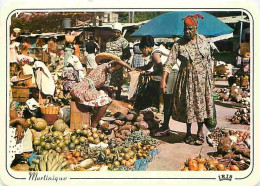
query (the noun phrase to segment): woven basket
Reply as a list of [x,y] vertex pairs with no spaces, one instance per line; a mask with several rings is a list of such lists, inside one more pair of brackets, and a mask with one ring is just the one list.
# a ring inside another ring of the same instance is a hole
[[45,103],[42,103],[44,104],[40,106],[41,111],[42,115],[42,118],[45,119],[48,125],[51,125],[58,119],[58,115],[60,108],[59,106],[43,106],[46,105],[47,100],[51,100],[50,101],[49,103],[53,103],[52,98],[53,97],[48,96],[46,99]]

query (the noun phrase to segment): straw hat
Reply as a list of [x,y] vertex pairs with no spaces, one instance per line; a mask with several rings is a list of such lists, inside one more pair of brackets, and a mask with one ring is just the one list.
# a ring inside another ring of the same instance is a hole
[[122,60],[118,57],[112,54],[108,53],[102,53],[98,54],[95,58],[95,59],[98,65],[99,63],[100,65],[101,61],[106,60],[110,61],[111,60],[119,61]]

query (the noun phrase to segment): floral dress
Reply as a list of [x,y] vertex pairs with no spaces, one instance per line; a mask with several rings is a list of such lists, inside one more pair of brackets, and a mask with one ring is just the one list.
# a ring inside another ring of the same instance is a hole
[[74,86],[70,92],[71,96],[78,102],[87,106],[96,107],[100,107],[108,104],[113,101],[112,100],[103,90],[99,90],[95,89],[98,88],[102,87],[105,83],[107,78],[107,70],[110,66],[110,63],[105,63],[100,65],[89,73],[85,81],[79,82],[75,87]]
[[64,67],[62,76],[63,78],[63,83],[62,81],[63,86],[63,90],[67,92],[71,90],[79,81],[79,72],[72,67]]
[[174,88],[172,115],[173,119],[184,123],[203,122],[205,118],[213,117],[213,108],[212,85],[212,73],[210,65],[211,56],[210,49],[210,44],[205,37],[201,35],[197,35],[197,40],[193,43],[186,43],[184,39],[181,39],[174,43],[173,47],[165,64],[164,71],[170,73],[172,67],[177,61],[177,57],[181,62],[180,69],[178,74]]

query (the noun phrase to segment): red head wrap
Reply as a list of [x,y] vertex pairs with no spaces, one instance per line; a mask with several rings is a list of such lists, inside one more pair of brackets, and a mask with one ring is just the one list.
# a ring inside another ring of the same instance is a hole
[[197,17],[198,17],[202,19],[205,18],[200,14],[197,14],[193,15],[189,15],[184,18],[183,19],[185,24],[189,26],[197,26],[198,24],[198,22]]

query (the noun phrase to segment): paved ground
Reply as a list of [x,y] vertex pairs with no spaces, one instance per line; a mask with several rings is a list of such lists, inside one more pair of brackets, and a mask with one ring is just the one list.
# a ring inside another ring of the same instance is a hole
[[[179,171],[182,165],[186,160],[190,156],[195,156],[199,155],[200,151],[202,156],[207,157],[207,153],[216,151],[216,148],[209,146],[206,142],[201,146],[194,146],[183,143],[182,140],[184,138],[186,130],[186,124],[178,122],[171,120],[170,123],[171,134],[170,136],[158,138],[160,143],[158,147],[160,151],[159,157],[152,161],[149,165],[147,171]],[[244,130],[249,129],[249,125],[235,125],[230,123],[226,118],[233,116],[236,110],[237,109],[231,108],[227,108],[222,106],[216,105],[217,114],[218,126],[219,127]],[[197,127],[196,123],[192,125],[192,133],[196,135]],[[208,132],[204,126],[204,135]]]

